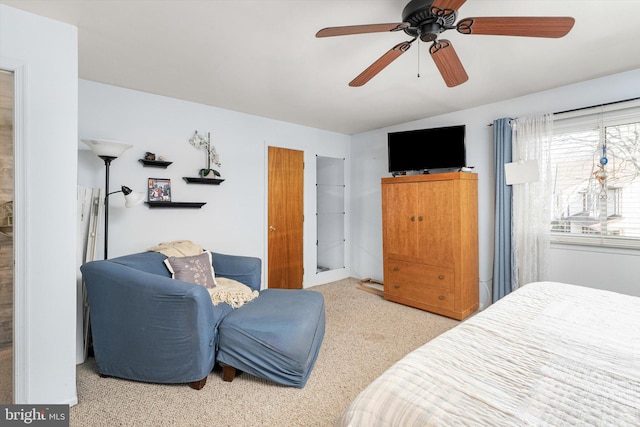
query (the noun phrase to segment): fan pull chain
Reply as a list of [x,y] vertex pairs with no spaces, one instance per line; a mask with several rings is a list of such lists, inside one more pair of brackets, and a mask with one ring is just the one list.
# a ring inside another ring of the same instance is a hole
[[417,65],[417,78],[420,78],[420,50],[422,50],[418,48],[417,51],[418,64]]

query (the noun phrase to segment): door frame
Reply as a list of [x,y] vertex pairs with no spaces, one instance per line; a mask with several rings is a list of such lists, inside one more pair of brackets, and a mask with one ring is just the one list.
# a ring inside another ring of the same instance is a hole
[[14,124],[13,128],[14,150],[14,221],[13,225],[14,241],[14,262],[13,343],[13,399],[16,404],[27,402],[28,390],[28,337],[29,333],[27,319],[28,307],[26,303],[28,299],[28,271],[26,267],[27,252],[26,243],[26,229],[22,218],[26,218],[26,198],[27,166],[26,127],[25,123],[26,113],[26,101],[28,74],[27,64],[4,57],[0,57],[0,68],[13,73],[14,79]]
[[[304,151],[304,176],[303,197],[305,221],[303,227],[303,262],[304,266],[303,283],[303,289],[344,279],[351,277],[351,228],[350,221],[352,208],[350,199],[351,187],[351,168],[348,160],[351,156],[349,149],[336,144],[332,144],[319,148],[315,146],[309,147],[303,142],[296,144],[288,144],[281,141],[269,141],[265,138],[263,142],[263,215],[262,225],[263,271],[262,289],[266,289],[268,285],[268,157],[268,146],[287,149]],[[315,156],[345,158],[345,231],[345,268],[316,274],[317,257],[315,243],[317,238],[316,199],[316,171]],[[382,272],[378,275],[382,280]]]

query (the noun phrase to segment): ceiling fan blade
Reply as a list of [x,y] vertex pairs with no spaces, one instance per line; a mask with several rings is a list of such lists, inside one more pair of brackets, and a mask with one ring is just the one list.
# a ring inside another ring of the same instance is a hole
[[443,9],[448,9],[457,10],[467,1],[465,0],[434,0],[431,6],[436,8]]
[[574,18],[570,17],[481,17],[479,18],[466,18],[461,20],[456,26],[457,30],[463,34],[497,35],[554,38],[560,38],[567,34],[572,28],[575,22]]
[[403,23],[387,23],[385,24],[374,24],[360,25],[336,27],[331,27],[322,29],[316,33],[316,37],[320,38],[323,37],[327,37],[347,35],[370,33],[399,31],[408,27],[410,25]]
[[446,40],[436,40],[429,49],[431,55],[447,86],[452,87],[462,84],[468,80],[468,76],[457,54],[450,41]]
[[349,86],[354,87],[362,86],[381,71],[387,66],[410,48],[412,42],[403,42],[398,44],[388,51],[366,69],[359,75],[349,83]]

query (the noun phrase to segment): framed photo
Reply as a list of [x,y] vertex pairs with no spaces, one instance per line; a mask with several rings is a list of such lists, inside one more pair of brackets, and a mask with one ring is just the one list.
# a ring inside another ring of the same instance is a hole
[[171,179],[155,178],[148,178],[148,202],[171,202]]

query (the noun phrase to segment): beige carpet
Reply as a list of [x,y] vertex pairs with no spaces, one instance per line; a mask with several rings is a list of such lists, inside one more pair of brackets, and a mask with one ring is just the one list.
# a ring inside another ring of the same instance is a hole
[[93,358],[77,368],[79,404],[70,409],[70,426],[331,426],[354,397],[368,384],[390,366],[410,351],[456,325],[457,321],[387,301],[377,295],[357,289],[359,282],[353,278],[311,288],[324,295],[327,315],[326,334],[315,367],[304,390],[286,387],[242,373],[231,383],[223,382],[218,369],[210,374],[205,387],[198,392],[185,385],[167,385],[147,384],[111,378],[99,378]]

